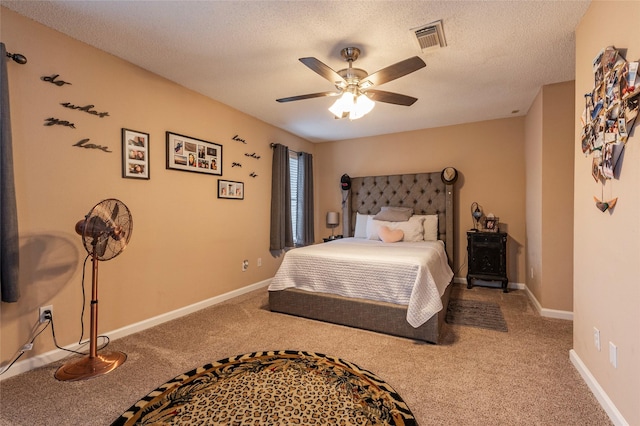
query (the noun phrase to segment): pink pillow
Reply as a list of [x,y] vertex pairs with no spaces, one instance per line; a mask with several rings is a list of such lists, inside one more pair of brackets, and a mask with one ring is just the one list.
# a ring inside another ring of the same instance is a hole
[[387,226],[380,226],[378,232],[380,237],[383,242],[388,243],[393,243],[401,241],[404,237],[404,232],[400,229],[396,229],[392,230]]

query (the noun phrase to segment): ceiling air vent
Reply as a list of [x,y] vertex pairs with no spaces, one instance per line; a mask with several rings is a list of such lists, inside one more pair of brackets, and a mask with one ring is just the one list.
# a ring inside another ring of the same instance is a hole
[[438,49],[447,46],[443,28],[442,20],[440,20],[421,27],[410,30],[414,33],[422,52]]

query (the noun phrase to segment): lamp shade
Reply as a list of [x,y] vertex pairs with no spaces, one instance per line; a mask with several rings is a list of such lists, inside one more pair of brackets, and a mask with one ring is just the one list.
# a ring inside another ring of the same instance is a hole
[[337,212],[327,212],[326,222],[328,226],[337,226],[339,223],[339,213]]

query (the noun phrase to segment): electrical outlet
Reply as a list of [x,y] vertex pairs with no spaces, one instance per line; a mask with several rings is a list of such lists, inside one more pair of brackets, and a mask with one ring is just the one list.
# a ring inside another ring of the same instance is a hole
[[39,308],[39,321],[40,323],[44,323],[48,321],[47,320],[44,315],[46,311],[49,311],[53,316],[53,307],[52,305],[48,305]]
[[593,329],[594,340],[594,344],[597,350],[599,351],[601,350],[600,339],[600,331],[595,326]]
[[530,276],[532,280],[534,277],[534,269],[532,266],[530,269]]
[[617,347],[614,343],[610,342],[609,343],[609,360],[611,364],[614,368],[617,368]]
[[242,267],[242,272],[248,271],[247,270],[249,266],[249,261],[247,260],[243,260]]
[[262,260],[263,259],[259,258],[257,260],[257,266],[260,267],[262,266]]

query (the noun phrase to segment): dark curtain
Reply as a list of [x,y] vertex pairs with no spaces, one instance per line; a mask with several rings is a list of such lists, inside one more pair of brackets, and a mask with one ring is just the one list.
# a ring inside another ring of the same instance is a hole
[[19,287],[18,283],[19,271],[19,244],[17,214],[14,180],[13,165],[12,143],[10,117],[9,90],[7,72],[7,57],[5,45],[0,42],[0,224],[0,286],[2,302],[16,302],[19,297]]
[[312,155],[304,152],[299,154],[298,170],[297,195],[298,204],[297,205],[297,235],[299,239],[298,243],[301,245],[310,245],[315,242],[314,233],[314,208]]
[[280,144],[275,144],[273,150],[272,177],[271,214],[270,237],[270,251],[277,251],[284,250],[285,248],[294,246],[292,227],[290,187],[289,148]]

